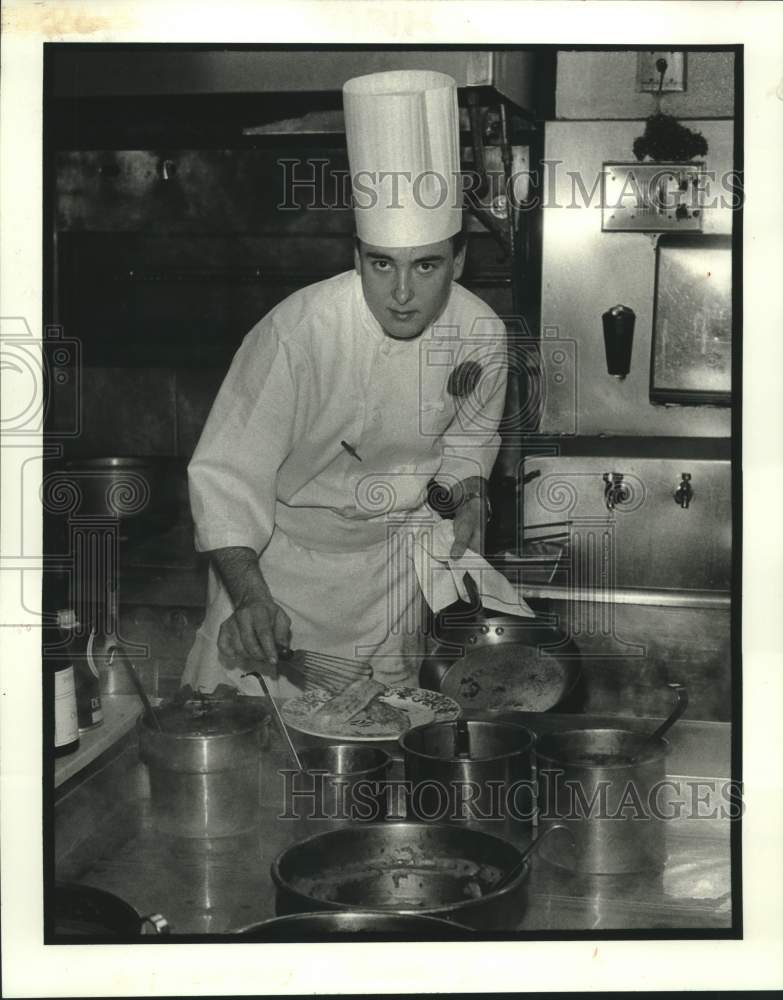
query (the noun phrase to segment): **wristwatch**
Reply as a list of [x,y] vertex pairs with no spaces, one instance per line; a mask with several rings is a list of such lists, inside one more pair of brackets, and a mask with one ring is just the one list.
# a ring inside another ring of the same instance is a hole
[[486,503],[487,511],[487,524],[492,520],[492,508],[491,503],[487,494],[485,491],[473,490],[463,494],[462,503],[465,503],[474,498],[482,499]]

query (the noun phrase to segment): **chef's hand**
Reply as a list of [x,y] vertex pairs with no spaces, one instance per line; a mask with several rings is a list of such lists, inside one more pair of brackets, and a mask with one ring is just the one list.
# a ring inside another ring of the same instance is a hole
[[291,640],[291,623],[287,614],[270,598],[250,599],[237,605],[233,614],[221,625],[218,638],[218,650],[227,658],[244,658],[248,657],[265,660],[276,666],[278,659],[278,649],[289,649]]
[[278,660],[278,648],[289,649],[291,624],[286,612],[276,604],[259,568],[258,557],[253,549],[246,547],[230,547],[211,551],[212,559],[230,594],[235,611],[221,626],[218,637],[218,650],[226,657],[264,659],[274,666]]
[[452,558],[461,558],[467,547],[478,553],[482,553],[484,536],[487,520],[487,503],[482,497],[474,496],[462,503],[455,513],[453,523],[455,539],[450,554]]

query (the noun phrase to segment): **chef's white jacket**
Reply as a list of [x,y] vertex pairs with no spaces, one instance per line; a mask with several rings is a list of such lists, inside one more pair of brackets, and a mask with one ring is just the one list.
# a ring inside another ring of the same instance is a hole
[[[447,485],[474,475],[489,476],[499,448],[498,426],[505,401],[506,357],[504,324],[485,303],[455,282],[442,315],[417,340],[394,340],[386,335],[366,305],[359,275],[351,271],[302,289],[275,307],[246,336],[218,393],[188,470],[197,549],[203,552],[236,545],[253,548],[273,596],[292,619],[292,646],[369,660],[380,680],[413,682],[422,644],[418,586],[413,572],[411,537],[435,517],[425,504],[427,485],[432,477]],[[216,645],[220,625],[233,611],[231,601],[214,569],[210,570],[207,614],[190,655],[182,681],[209,692],[222,680],[257,695],[256,679],[238,677],[242,669],[260,669],[223,661]],[[477,383],[467,395],[454,396],[454,369],[468,360],[481,366]],[[277,694],[291,694],[293,689],[282,681]]]

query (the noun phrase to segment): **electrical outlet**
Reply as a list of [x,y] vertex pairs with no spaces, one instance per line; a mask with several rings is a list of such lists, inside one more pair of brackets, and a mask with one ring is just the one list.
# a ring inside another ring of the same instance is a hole
[[654,93],[681,92],[685,90],[685,53],[681,51],[646,50],[637,53],[637,91]]
[[606,232],[655,232],[693,230],[702,230],[705,172],[705,164],[700,162],[679,163],[603,163],[602,230]]

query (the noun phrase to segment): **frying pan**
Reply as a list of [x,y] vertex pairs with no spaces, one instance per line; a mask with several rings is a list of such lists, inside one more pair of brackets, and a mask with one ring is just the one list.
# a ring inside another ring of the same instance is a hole
[[131,939],[142,935],[146,924],[150,925],[157,935],[170,933],[168,922],[159,914],[142,916],[128,903],[116,895],[94,887],[77,883],[57,882],[54,889],[53,912],[54,933],[58,940],[91,938],[96,940],[113,939]]
[[377,823],[353,824],[299,841],[281,852],[270,867],[276,890],[276,912],[278,916],[315,911],[370,911],[436,917],[481,930],[509,930],[517,926],[526,912],[532,848],[538,848],[541,838],[524,850],[509,841],[477,829],[445,823],[428,824],[415,821],[389,821]]
[[302,939],[326,940],[332,934],[379,936],[388,938],[400,935],[410,936],[414,940],[431,937],[467,938],[473,936],[473,930],[455,922],[433,917],[392,912],[350,911],[334,911],[299,913],[271,919],[239,929],[236,934],[258,941],[288,941]]
[[462,708],[487,712],[527,711],[542,712],[553,708],[575,688],[581,674],[580,652],[574,641],[559,629],[539,618],[533,619],[484,610],[474,580],[466,573],[465,584],[471,598],[471,605],[456,604],[440,613],[435,622],[436,647],[423,659],[419,681],[421,687],[442,692],[457,701]]

